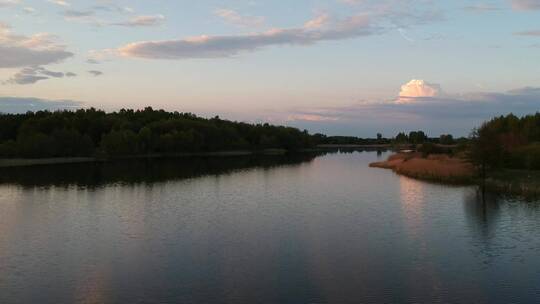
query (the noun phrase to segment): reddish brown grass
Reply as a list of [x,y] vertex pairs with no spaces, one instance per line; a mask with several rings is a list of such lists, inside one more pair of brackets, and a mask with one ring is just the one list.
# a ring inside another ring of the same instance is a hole
[[372,167],[391,169],[397,173],[412,177],[445,181],[463,181],[472,179],[475,174],[474,167],[469,163],[461,159],[451,157],[447,155],[436,154],[423,158],[417,153],[409,154],[396,154],[389,157],[387,161],[369,164]]

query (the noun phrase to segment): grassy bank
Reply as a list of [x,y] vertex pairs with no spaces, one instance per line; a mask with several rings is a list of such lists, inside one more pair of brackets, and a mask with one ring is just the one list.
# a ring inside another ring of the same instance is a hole
[[472,184],[482,186],[491,191],[507,194],[512,194],[536,197],[540,197],[540,171],[513,170],[503,169],[489,171],[486,179],[482,179],[478,174],[474,166],[463,159],[440,154],[423,157],[421,153],[398,153],[390,156],[386,161],[369,164],[372,167],[390,169],[399,174],[413,178],[436,182],[454,184]]
[[504,169],[502,170],[492,171],[488,172],[487,177],[484,181],[479,180],[478,184],[483,184],[488,190],[501,193],[523,195],[533,197],[540,197],[540,171],[514,170]]
[[399,174],[414,178],[445,183],[462,184],[469,184],[474,182],[475,178],[475,171],[472,165],[459,158],[453,158],[446,155],[438,154],[430,155],[424,158],[420,153],[399,153],[391,156],[386,161],[369,164],[372,167],[390,169]]

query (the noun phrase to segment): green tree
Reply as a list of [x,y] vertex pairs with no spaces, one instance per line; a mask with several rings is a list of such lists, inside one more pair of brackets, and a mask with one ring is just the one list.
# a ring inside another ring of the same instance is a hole
[[455,143],[454,140],[453,136],[450,134],[442,134],[439,139],[439,143],[445,145],[451,145]]

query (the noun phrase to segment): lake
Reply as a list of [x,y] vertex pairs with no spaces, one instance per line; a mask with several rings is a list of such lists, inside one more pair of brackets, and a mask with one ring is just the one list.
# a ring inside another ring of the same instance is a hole
[[354,152],[314,155],[173,159],[0,169],[0,303],[383,303],[534,303],[540,300],[540,204],[478,191],[475,187],[450,186],[428,183],[396,175],[388,170],[369,168],[368,163],[388,157],[387,153]]

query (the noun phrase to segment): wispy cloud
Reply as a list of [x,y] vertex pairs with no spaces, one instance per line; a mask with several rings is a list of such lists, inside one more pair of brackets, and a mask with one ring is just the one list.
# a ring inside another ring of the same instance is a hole
[[535,36],[540,37],[540,30],[533,30],[529,31],[523,31],[514,33],[514,35],[525,36]]
[[149,15],[145,16],[136,16],[126,21],[122,22],[112,23],[112,25],[122,26],[129,27],[147,27],[158,26],[162,24],[165,20],[165,17],[162,15]]
[[[353,10],[363,12],[343,18],[336,18],[325,12],[319,14],[313,19],[298,27],[279,28],[245,34],[221,35],[203,35],[178,39],[138,41],[120,47],[115,50],[117,56],[154,59],[226,58],[234,56],[242,53],[260,50],[274,46],[301,46],[312,45],[325,41],[335,41],[379,34],[399,29],[404,30],[416,25],[426,24],[444,19],[443,14],[427,1],[421,1],[422,7],[414,6],[418,1],[411,0],[393,1],[359,1]],[[262,22],[262,18],[245,16],[233,10],[222,9],[214,12],[229,22],[246,25],[254,25]],[[111,49],[105,51],[111,56]]]
[[233,56],[243,52],[256,50],[271,46],[286,45],[308,45],[323,41],[338,40],[370,35],[378,30],[371,26],[369,17],[365,15],[356,15],[343,20],[339,20],[335,22],[328,22],[316,28],[312,27],[309,21],[305,26],[297,28],[275,29],[263,32],[243,35],[217,36],[201,36],[183,39],[159,41],[145,41],[132,43],[118,49],[119,54],[126,57],[133,57],[159,59],[215,58]]
[[0,0],[0,8],[16,6],[17,5],[20,3],[20,0]]
[[477,13],[481,13],[497,11],[501,10],[501,8],[490,4],[481,3],[470,5],[463,7],[464,10]]
[[73,77],[77,75],[71,72],[67,73],[59,72],[52,71],[40,66],[34,66],[28,67],[22,69],[5,82],[5,84],[17,84],[22,85],[33,84],[39,81],[48,79],[53,78],[62,78],[65,76]]
[[95,12],[91,10],[82,10],[68,9],[63,12],[64,17],[69,20],[82,19],[86,19],[95,15]]
[[48,0],[48,2],[53,4],[61,6],[66,7],[70,6],[70,3],[66,1],[62,0]]
[[102,71],[96,70],[89,70],[88,73],[95,77],[96,77],[100,76],[104,74]]
[[117,25],[124,26],[151,26],[160,24],[165,18],[161,15],[144,15],[132,17],[125,21],[121,22],[112,22],[110,19],[125,15],[131,15],[135,12],[132,8],[118,5],[112,2],[106,1],[102,1],[97,5],[87,7],[83,9],[77,8],[71,8],[71,6],[68,2],[64,5],[58,4],[64,7],[62,14],[67,21],[79,22],[97,26]]
[[231,9],[217,9],[214,13],[221,18],[227,22],[236,25],[244,27],[259,27],[265,24],[265,18],[261,16],[254,16],[242,15],[236,11]]
[[513,9],[518,10],[524,11],[531,10],[540,10],[540,0],[510,0]]

